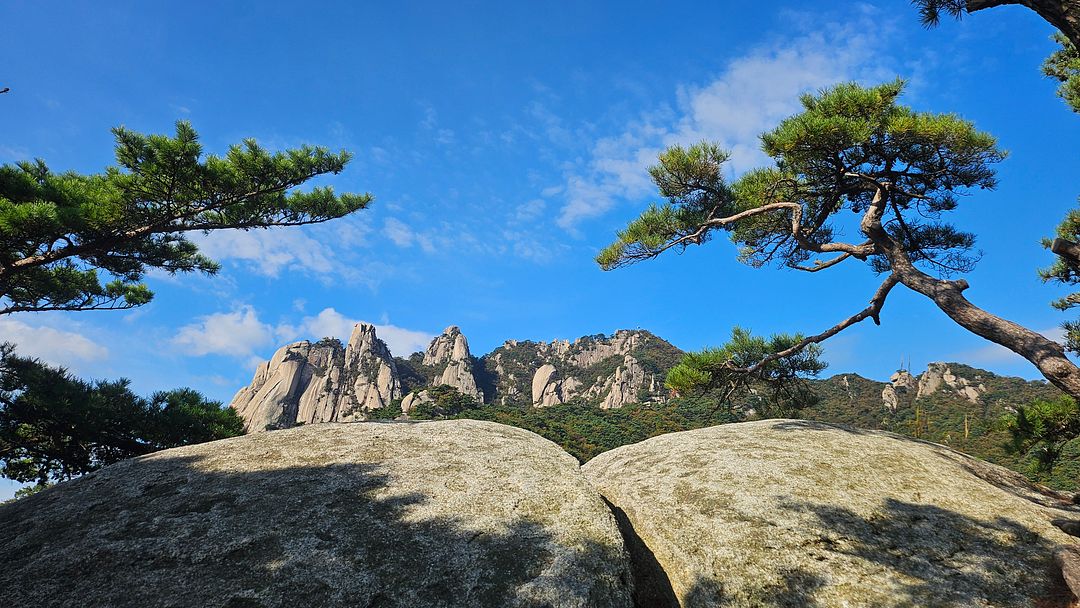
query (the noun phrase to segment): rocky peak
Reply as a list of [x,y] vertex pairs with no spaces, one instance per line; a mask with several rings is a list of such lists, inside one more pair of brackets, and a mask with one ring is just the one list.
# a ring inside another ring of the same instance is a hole
[[424,354],[422,364],[428,366],[435,366],[457,361],[469,357],[469,349],[467,341],[458,326],[449,326],[437,337],[433,340]]
[[955,374],[949,364],[943,363],[929,363],[927,371],[919,376],[916,399],[931,395],[944,387],[951,390],[975,404],[979,403],[979,397],[986,391],[986,387],[981,383],[977,384],[973,381]]
[[917,390],[918,386],[918,379],[907,370],[901,369],[894,373],[890,378],[890,383],[897,391],[908,391]]
[[393,400],[401,396],[400,382],[392,355],[384,342],[376,336],[375,326],[365,323],[358,323],[354,327],[345,351],[344,361],[346,384],[343,393],[343,399],[335,420],[345,422],[363,419],[366,412],[386,406]]
[[466,338],[457,326],[450,326],[444,330],[442,334],[434,339],[425,352],[422,361],[423,366],[435,368],[436,372],[432,381],[432,386],[447,385],[456,388],[461,393],[472,397],[482,403],[485,397],[478,387],[473,368],[473,361]]
[[572,345],[574,351],[570,358],[574,364],[583,367],[589,367],[614,356],[625,356],[639,347],[646,339],[642,332],[630,330],[618,330],[612,337],[596,336],[579,338]]
[[362,419],[367,411],[383,407],[402,395],[394,362],[384,342],[376,336],[374,325],[357,323],[345,348],[336,338],[313,343],[304,340],[281,347],[269,361],[259,366],[250,385],[240,390],[230,403],[244,419],[248,431],[254,431],[291,427],[298,424]]
[[532,406],[537,407],[546,407],[567,402],[577,395],[577,390],[581,385],[581,381],[574,377],[562,378],[554,365],[544,364],[535,372],[532,382]]

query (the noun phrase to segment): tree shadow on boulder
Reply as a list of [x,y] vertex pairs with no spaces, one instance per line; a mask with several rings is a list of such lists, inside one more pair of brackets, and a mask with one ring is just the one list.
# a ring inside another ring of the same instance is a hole
[[845,507],[797,502],[785,502],[781,508],[814,516],[813,527],[822,530],[815,548],[809,549],[822,564],[822,572],[827,573],[835,555],[878,567],[878,581],[867,580],[864,584],[878,586],[868,590],[867,601],[876,593],[893,597],[895,606],[923,607],[988,605],[997,606],[1027,606],[1033,604],[1045,608],[1071,606],[1073,598],[1052,559],[1053,543],[1020,523],[1003,517],[982,521],[936,506],[910,503],[890,498],[885,500],[882,509],[866,517]]
[[629,577],[621,548],[583,540],[567,548],[540,522],[524,518],[500,519],[431,509],[429,496],[395,490],[393,476],[373,464],[326,464],[250,472],[205,471],[194,458],[180,457],[129,461],[0,507],[0,606],[28,606],[201,607],[258,608],[308,606],[414,607],[425,606],[627,606]]

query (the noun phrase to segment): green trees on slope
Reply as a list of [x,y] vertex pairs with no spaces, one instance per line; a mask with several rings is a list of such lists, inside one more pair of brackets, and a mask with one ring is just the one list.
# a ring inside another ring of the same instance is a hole
[[1013,452],[1027,456],[1033,465],[1033,474],[1043,478],[1051,478],[1069,443],[1080,436],[1080,407],[1075,399],[1070,397],[1062,397],[1055,400],[1037,400],[1026,406],[1017,408],[1016,416],[1010,416],[1005,422],[1012,439],[1010,447]]
[[12,345],[0,345],[0,475],[21,482],[34,482],[40,485],[66,480],[120,460],[162,449],[239,435],[243,433],[243,423],[236,412],[189,389],[159,392],[146,399],[131,392],[127,380],[87,382],[73,377],[62,369],[14,354]]
[[324,148],[308,146],[271,154],[250,140],[231,147],[225,156],[204,155],[196,133],[187,122],[177,122],[175,137],[138,134],[123,128],[115,128],[117,165],[100,174],[53,173],[42,160],[0,166],[0,314],[29,311],[131,308],[148,302],[153,295],[141,281],[147,269],[160,269],[170,273],[200,271],[213,275],[219,266],[201,253],[186,236],[188,232],[304,225],[337,218],[369,205],[369,194],[337,194],[328,186],[301,192],[294,188],[317,176],[340,172],[351,157],[347,152],[332,153]]

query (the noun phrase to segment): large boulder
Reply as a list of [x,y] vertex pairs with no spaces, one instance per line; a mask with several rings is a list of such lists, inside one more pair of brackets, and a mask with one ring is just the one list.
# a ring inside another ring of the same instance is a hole
[[551,442],[524,430],[476,420],[414,423],[366,423],[310,425],[169,450],[123,462],[0,508],[0,606],[219,607],[239,608],[311,606],[408,607],[463,606],[625,607],[631,604],[630,570],[619,531],[610,511],[580,473],[576,461]]
[[583,466],[584,473],[615,508],[634,559],[640,605],[698,607],[1035,607],[1069,606],[1072,598],[1053,562],[1054,548],[1077,540],[1050,524],[1056,518],[1080,519],[1074,508],[1043,494],[1014,473],[936,445],[895,435],[807,421],[771,420],[668,434],[602,454]]

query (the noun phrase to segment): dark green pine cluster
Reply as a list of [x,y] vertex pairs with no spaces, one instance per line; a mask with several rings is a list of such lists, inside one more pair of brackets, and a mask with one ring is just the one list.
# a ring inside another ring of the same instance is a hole
[[39,487],[81,475],[117,461],[163,449],[214,440],[244,434],[243,421],[235,411],[190,389],[157,392],[148,398],[136,395],[129,389],[127,380],[87,382],[73,377],[64,370],[15,354],[10,344],[0,344],[0,476],[22,482],[34,482]]
[[271,154],[250,139],[231,147],[225,156],[204,155],[196,133],[187,122],[177,122],[175,136],[143,135],[121,128],[114,129],[117,165],[97,175],[52,172],[42,160],[0,166],[0,314],[24,311],[130,308],[149,302],[153,293],[140,281],[149,268],[171,273],[199,271],[213,275],[219,266],[201,253],[186,236],[187,232],[303,225],[337,218],[367,206],[372,198],[366,194],[337,194],[328,186],[299,191],[294,188],[317,175],[341,172],[351,155],[308,146]]

